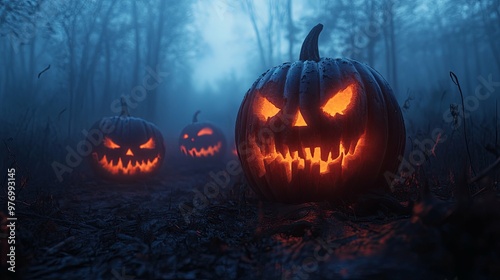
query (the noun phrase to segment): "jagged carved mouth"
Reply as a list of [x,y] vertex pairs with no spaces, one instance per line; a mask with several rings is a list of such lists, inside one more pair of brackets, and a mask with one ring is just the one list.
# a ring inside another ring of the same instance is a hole
[[155,170],[160,160],[160,156],[159,154],[152,159],[144,160],[124,159],[123,161],[121,157],[116,160],[108,160],[105,154],[99,161],[97,154],[93,152],[93,158],[98,162],[100,167],[106,171],[114,175],[120,174],[127,175],[134,175],[142,173],[149,173]]
[[222,142],[220,140],[216,145],[205,147],[207,148],[202,148],[198,149],[194,148],[194,147],[188,150],[187,149],[184,145],[179,146],[181,150],[185,155],[189,155],[192,157],[204,157],[213,156],[220,151],[220,150],[222,146]]
[[[254,154],[257,165],[258,176],[263,177],[268,171],[285,173],[289,183],[292,179],[297,171],[302,170],[312,174],[316,174],[320,175],[335,172],[341,172],[347,169],[350,163],[356,158],[361,155],[362,148],[365,144],[365,136],[364,133],[361,137],[353,141],[348,145],[341,141],[338,146],[338,150],[331,148],[323,148],[319,146],[309,147],[302,147],[292,152],[287,145],[282,145],[277,150],[273,138],[264,145],[258,145],[253,137],[249,139],[251,150]],[[326,143],[323,147],[327,147]]]

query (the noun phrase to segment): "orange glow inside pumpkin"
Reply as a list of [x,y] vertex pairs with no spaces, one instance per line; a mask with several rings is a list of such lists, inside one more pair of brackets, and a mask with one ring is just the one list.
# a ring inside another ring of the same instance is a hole
[[[129,159],[126,164],[123,163],[122,158],[119,158],[117,162],[113,162],[113,160],[108,160],[105,154],[102,159],[98,161],[98,162],[103,169],[114,175],[120,174],[129,175],[134,175],[140,173],[149,173],[153,171],[157,166],[160,158],[160,154],[151,160],[135,160]],[[94,152],[94,157],[98,157],[97,156]]]
[[267,119],[272,117],[276,115],[280,110],[280,109],[273,104],[266,98],[259,95],[257,95],[254,105],[257,110],[257,115],[261,120],[266,121]]
[[355,89],[355,85],[351,84],[344,89],[338,92],[327,101],[324,106],[321,107],[322,111],[333,117],[337,114],[344,115],[348,107],[351,102],[354,95]]
[[216,145],[207,147],[208,148],[202,148],[198,149],[194,147],[188,150],[187,149],[184,145],[179,146],[181,150],[185,155],[189,155],[188,154],[192,157],[204,157],[213,156],[220,151],[220,150],[222,146],[222,142],[220,140]]
[[183,137],[183,139],[185,139],[189,138],[189,135],[188,134],[184,134]]
[[114,142],[109,138],[108,137],[104,137],[104,143],[103,141],[104,146],[110,149],[115,149],[120,148],[120,146]]
[[197,134],[197,136],[210,135],[212,135],[213,134],[213,130],[211,128],[205,127],[206,128],[202,128]]
[[259,177],[265,176],[266,170],[266,166],[273,166],[286,172],[288,183],[292,180],[293,174],[292,170],[300,170],[307,169],[314,173],[314,169],[319,175],[328,173],[335,169],[339,168],[343,171],[347,169],[350,163],[361,155],[366,141],[366,135],[362,134],[358,140],[352,142],[349,149],[346,148],[347,145],[341,141],[338,148],[338,153],[333,154],[332,151],[324,152],[320,146],[312,148],[309,147],[301,148],[301,154],[297,151],[290,152],[286,146],[285,148],[286,152],[282,153],[276,150],[274,140],[263,148],[259,148],[254,139],[250,137],[250,143],[253,148]]
[[139,146],[142,149],[154,149],[155,147],[155,143],[153,139],[154,138],[149,138],[149,140],[143,144]]
[[301,110],[299,110],[295,119],[294,125],[292,126],[296,126],[300,127],[303,126],[307,126],[307,124],[304,119],[300,111]]

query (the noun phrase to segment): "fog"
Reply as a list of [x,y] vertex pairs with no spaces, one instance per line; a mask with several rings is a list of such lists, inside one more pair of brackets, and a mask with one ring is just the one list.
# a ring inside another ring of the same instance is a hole
[[180,130],[189,123],[195,110],[202,110],[199,120],[209,120],[222,127],[230,144],[233,140],[235,117],[245,93],[257,77],[267,69],[285,62],[298,60],[301,44],[308,31],[319,22],[325,25],[319,43],[320,56],[325,57],[348,57],[368,64],[381,73],[390,83],[403,110],[408,136],[426,135],[436,126],[453,129],[443,118],[451,104],[460,104],[460,94],[448,75],[451,70],[458,76],[465,97],[474,95],[478,87],[482,87],[482,98],[469,98],[467,108],[473,119],[477,145],[483,146],[494,138],[495,111],[500,79],[500,1],[445,0],[397,1],[392,0],[316,1],[294,0],[272,1],[215,0],[211,1],[172,0],[130,1],[77,1],[31,0],[27,1],[0,1],[0,74],[1,134],[4,141],[9,139],[18,150],[26,150],[26,157],[36,156],[40,170],[64,155],[64,148],[84,137],[82,132],[102,117],[119,115],[119,97],[127,97],[131,115],[153,122],[162,130],[168,147],[175,151]]

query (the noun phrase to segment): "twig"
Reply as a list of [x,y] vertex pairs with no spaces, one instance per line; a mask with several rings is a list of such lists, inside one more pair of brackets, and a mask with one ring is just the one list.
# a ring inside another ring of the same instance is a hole
[[39,79],[41,75],[45,72],[49,70],[51,65],[49,64],[47,67],[40,72],[38,74],[38,79]]
[[450,72],[450,77],[454,84],[457,86],[460,93],[462,105],[463,119],[464,135],[466,146],[466,148],[469,160],[470,166],[474,175],[476,175],[476,173],[472,165],[471,154],[470,156],[469,145],[467,135],[466,125],[465,112],[464,100],[463,95],[459,81],[456,75],[451,71]]
[[73,226],[78,225],[76,226],[80,227],[92,230],[99,230],[97,227],[84,223],[73,221],[61,219],[43,215],[37,214],[32,212],[30,213],[17,211],[17,212],[20,216],[31,217],[35,217],[43,219],[46,219],[65,224],[64,226],[68,225]]
[[494,169],[498,167],[500,164],[500,158],[497,158],[497,160],[485,169],[479,174],[470,180],[469,183],[473,183],[478,181],[483,178],[490,172]]
[[53,246],[52,247],[47,249],[47,254],[52,254],[54,253],[60,248],[69,242],[73,241],[75,238],[75,236],[71,236],[66,239]]
[[472,195],[472,199],[473,198],[480,194],[488,189],[487,187],[484,187]]

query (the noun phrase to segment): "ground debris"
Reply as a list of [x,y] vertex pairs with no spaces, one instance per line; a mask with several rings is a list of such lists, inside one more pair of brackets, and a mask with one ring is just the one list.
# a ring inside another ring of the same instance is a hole
[[[309,203],[297,205],[286,205],[261,202],[249,192],[242,196],[240,182],[221,190],[220,195],[209,198],[209,204],[195,212],[187,224],[179,208],[179,203],[193,199],[195,189],[199,189],[207,179],[206,173],[181,175],[153,184],[129,185],[93,182],[69,188],[50,198],[47,203],[37,202],[42,208],[25,207],[19,216],[23,222],[19,232],[22,258],[27,259],[23,274],[30,279],[231,279],[314,279],[323,277],[349,279],[371,278],[404,279],[453,279],[457,271],[475,277],[486,271],[497,276],[498,257],[486,247],[498,248],[500,215],[486,206],[484,198],[481,207],[455,208],[452,203],[427,200],[416,203],[409,215],[403,207],[403,213],[387,213],[377,208],[372,215],[368,213],[371,208],[363,208],[363,215],[350,206],[335,208],[327,203]],[[433,203],[444,216],[438,223],[431,222],[430,214],[435,213]],[[482,260],[471,258],[464,259],[459,247],[479,256]],[[473,263],[466,272],[456,268],[466,260]],[[498,196],[492,195],[489,204],[498,202]],[[57,205],[57,212],[48,208],[46,204]],[[465,238],[475,245],[464,246]],[[481,233],[469,229],[481,226]]]

